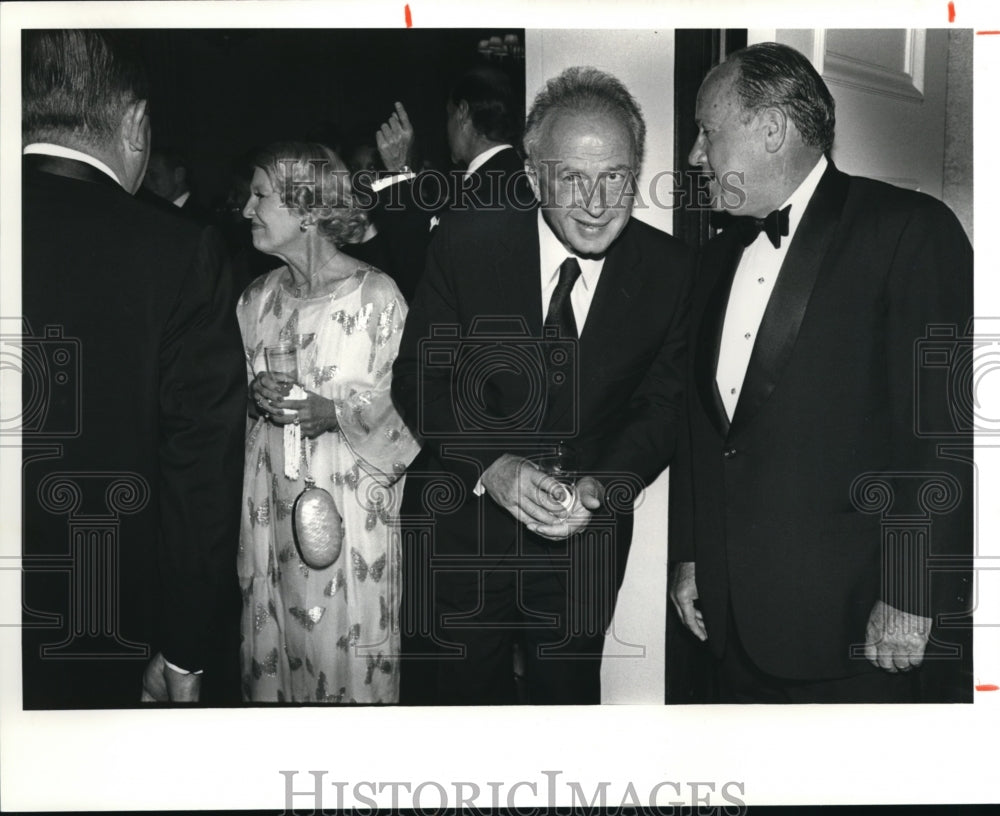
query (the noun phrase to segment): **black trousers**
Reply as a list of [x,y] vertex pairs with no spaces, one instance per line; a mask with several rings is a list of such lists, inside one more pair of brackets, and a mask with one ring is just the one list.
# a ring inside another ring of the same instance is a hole
[[[600,671],[605,632],[609,624],[620,584],[613,536],[599,530],[550,545],[521,540],[507,556],[470,566],[440,564],[428,572],[429,580],[415,581],[412,577],[421,573],[419,550],[404,548],[403,562],[401,703],[411,705],[501,705],[525,702],[550,705],[600,703]],[[513,669],[513,650],[516,641],[524,657],[524,681],[519,695]],[[412,623],[425,610],[423,631]]]

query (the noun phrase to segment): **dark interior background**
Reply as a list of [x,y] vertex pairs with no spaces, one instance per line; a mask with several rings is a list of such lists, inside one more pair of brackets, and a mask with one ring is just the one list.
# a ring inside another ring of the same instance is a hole
[[325,142],[343,156],[361,143],[374,144],[375,130],[391,115],[396,99],[403,103],[414,125],[420,157],[432,167],[444,170],[450,166],[445,131],[445,106],[451,85],[465,69],[488,63],[507,71],[520,95],[523,109],[524,59],[482,55],[479,50],[480,41],[515,33],[523,45],[524,29],[485,30],[475,29],[419,30],[338,29],[222,30],[159,30],[130,31],[146,61],[152,85],[153,140],[157,149],[181,153],[188,161],[197,199],[208,207],[224,197],[233,172],[247,165],[257,149],[276,139],[301,138]]

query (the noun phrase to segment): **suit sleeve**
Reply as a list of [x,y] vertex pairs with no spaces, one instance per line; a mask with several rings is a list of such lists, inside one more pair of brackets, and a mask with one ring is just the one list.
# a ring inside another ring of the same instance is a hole
[[[455,278],[463,272],[454,258],[462,254],[454,250],[452,219],[445,219],[436,230],[428,254],[426,269],[408,314],[393,372],[392,394],[398,409],[413,434],[423,446],[430,449],[441,463],[462,480],[471,493],[485,469],[506,450],[516,453],[523,448],[527,451],[534,450],[509,435],[495,436],[461,426],[456,401],[463,397],[453,378],[454,367],[447,365],[428,365],[428,340],[445,348],[457,349],[463,329],[459,293]],[[441,448],[449,444],[453,446],[446,454]]]
[[678,285],[677,297],[662,344],[651,365],[632,394],[623,414],[621,423],[602,441],[595,472],[635,474],[644,485],[649,485],[674,458],[682,425],[690,314],[690,305],[694,271],[694,253],[686,249],[679,257],[675,274]]
[[[941,203],[930,200],[910,217],[900,237],[897,252],[888,276],[887,371],[892,393],[892,445],[893,469],[926,476],[925,481],[935,481],[934,474],[943,473],[950,485],[940,494],[913,495],[898,487],[893,514],[912,512],[917,517],[930,513],[932,556],[972,556],[972,434],[959,420],[962,410],[972,408],[972,369],[961,365],[971,359],[971,337],[964,335],[973,313],[973,252],[961,226],[952,213]],[[945,575],[930,573],[915,547],[904,544],[896,549],[890,544],[884,554],[883,600],[891,606],[928,617],[934,610],[927,607],[926,581],[940,589],[952,583]],[[927,336],[934,325],[952,332],[952,338],[937,342]],[[940,453],[939,446],[965,450],[968,461]],[[924,360],[921,348],[932,347],[938,356]],[[933,606],[941,610],[943,595],[937,592]]]
[[431,218],[440,206],[432,189],[424,195],[411,179],[404,179],[373,192],[369,185],[361,197],[369,205],[368,214],[382,238],[386,257],[386,272],[394,279],[407,302],[412,299],[423,272],[431,234]]
[[158,620],[163,654],[169,662],[188,670],[202,669],[210,659],[217,625],[230,618],[221,604],[232,598],[240,514],[246,393],[245,360],[232,303],[230,270],[221,241],[212,228],[201,233],[194,255],[189,259],[162,341],[160,352],[160,416],[159,465],[161,527],[157,553],[162,591]]

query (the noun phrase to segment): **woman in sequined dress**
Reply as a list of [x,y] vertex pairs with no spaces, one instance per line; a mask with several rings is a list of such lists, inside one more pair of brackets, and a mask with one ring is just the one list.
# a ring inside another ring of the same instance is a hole
[[[241,663],[244,697],[250,701],[349,703],[389,703],[398,701],[398,659],[399,539],[394,523],[405,469],[419,448],[390,402],[390,377],[407,307],[391,277],[342,253],[338,247],[361,240],[368,225],[364,213],[354,206],[344,165],[332,150],[315,143],[274,144],[258,157],[244,214],[250,221],[255,248],[282,259],[286,265],[256,279],[242,295],[237,311],[246,351],[250,384],[243,509],[238,569],[243,596]],[[294,502],[310,476],[332,495],[343,522],[343,547],[337,560],[325,569],[310,569],[299,556],[292,528]],[[306,391],[306,399],[290,399],[291,380],[267,373],[264,348],[284,342],[297,344],[299,383]],[[285,426],[297,423],[302,440],[297,462],[285,462]]]

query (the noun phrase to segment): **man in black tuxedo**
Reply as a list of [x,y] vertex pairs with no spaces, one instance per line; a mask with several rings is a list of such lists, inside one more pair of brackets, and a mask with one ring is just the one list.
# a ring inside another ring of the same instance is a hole
[[[618,80],[594,69],[571,69],[549,82],[533,103],[525,135],[526,169],[541,208],[451,212],[435,231],[424,276],[410,310],[394,372],[393,394],[406,420],[426,445],[409,472],[400,515],[404,533],[402,703],[495,704],[516,702],[510,651],[516,635],[524,649],[526,693],[531,704],[600,703],[600,659],[630,546],[633,496],[665,467],[673,456],[682,398],[682,373],[693,254],[677,240],[632,218],[634,187],[643,152],[645,127],[638,104]],[[564,469],[576,473],[575,499],[542,464],[560,446],[576,456],[563,458]]]
[[450,173],[414,172],[415,134],[403,104],[396,102],[394,112],[376,134],[377,149],[389,174],[372,185],[374,196],[372,219],[385,240],[394,278],[409,301],[423,272],[430,235],[448,211],[499,209],[513,206],[533,210],[535,202],[522,159],[513,145],[519,139],[522,111],[507,75],[494,68],[483,67],[468,71],[453,85],[446,105],[448,146],[456,169]]
[[[969,359],[970,345],[964,333],[972,312],[972,248],[949,209],[929,196],[839,172],[828,158],[834,138],[834,99],[806,57],[787,47],[769,42],[738,51],[706,77],[696,102],[699,137],[688,159],[708,173],[716,208],[729,211],[728,226],[704,248],[693,301],[688,423],[671,477],[670,535],[672,600],[684,623],[716,656],[723,702],[892,702],[969,699],[970,632],[946,626],[967,610],[972,533],[971,426],[955,418],[970,401],[967,378],[950,390],[940,372]],[[945,353],[937,359],[917,355],[928,342]]]
[[134,199],[146,166],[150,140],[146,85],[140,66],[116,35],[90,31],[26,31],[23,38],[23,313],[33,334],[24,339],[23,492],[24,611],[23,682],[25,708],[126,707],[143,700],[223,702],[238,699],[237,649],[239,600],[235,571],[246,405],[244,354],[231,304],[229,270],[221,240],[214,231]]

